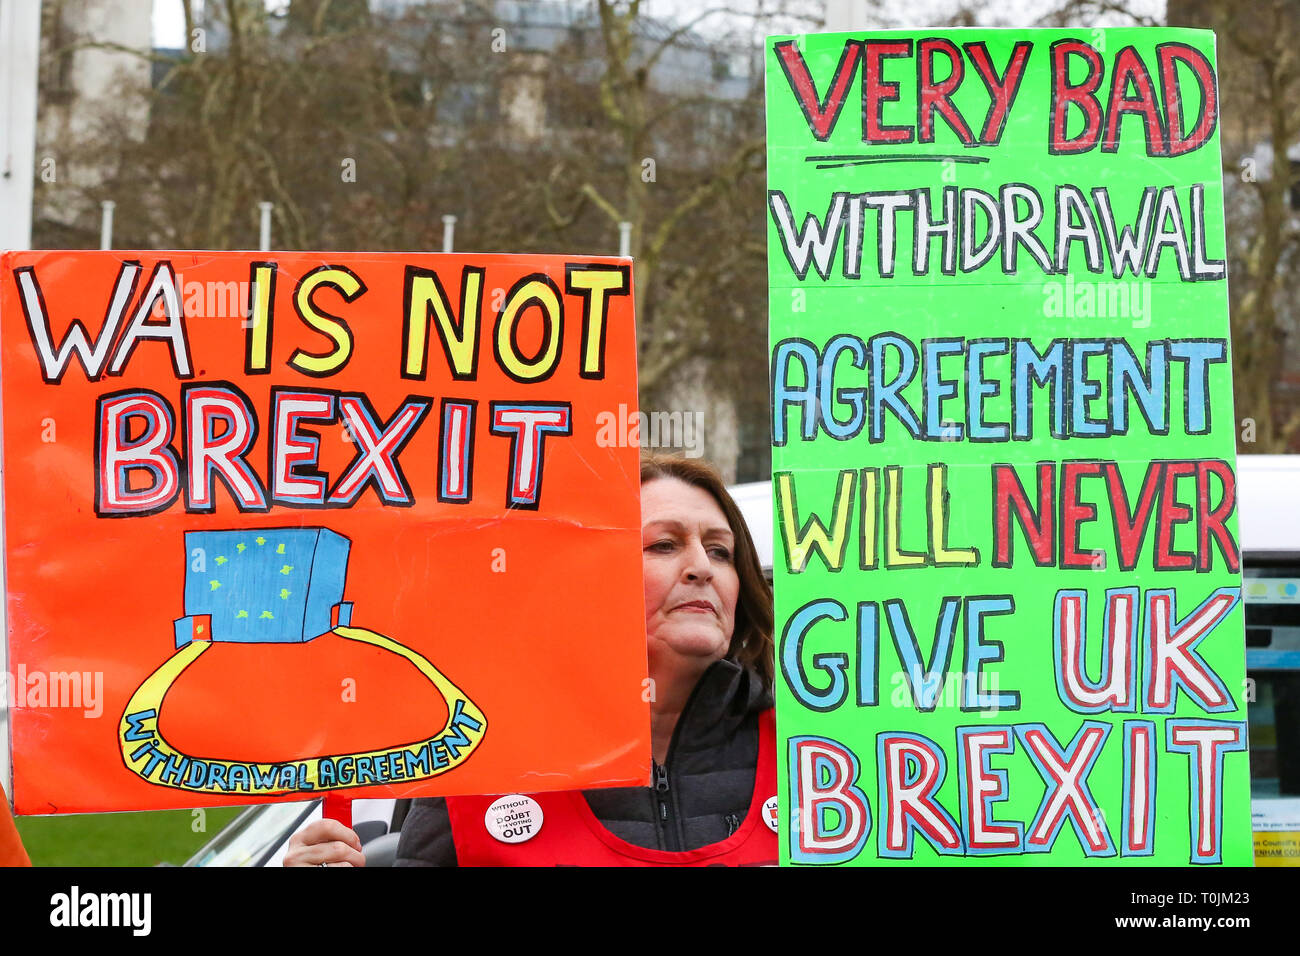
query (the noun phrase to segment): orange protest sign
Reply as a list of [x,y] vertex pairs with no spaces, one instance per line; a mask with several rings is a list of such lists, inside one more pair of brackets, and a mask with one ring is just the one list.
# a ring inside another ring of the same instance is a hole
[[19,814],[231,805],[339,791],[353,797],[494,793],[644,784],[649,762],[637,448],[599,427],[620,406],[635,408],[637,390],[630,262],[606,258],[333,253],[115,252],[5,252],[0,285],[3,372],[5,549],[14,803]]

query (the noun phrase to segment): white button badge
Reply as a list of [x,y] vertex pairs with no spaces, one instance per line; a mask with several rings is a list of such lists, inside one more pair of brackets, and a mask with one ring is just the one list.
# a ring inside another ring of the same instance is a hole
[[541,807],[533,798],[520,794],[512,794],[501,797],[490,805],[485,814],[485,825],[489,833],[500,842],[515,844],[527,841],[536,836],[543,823],[543,812]]

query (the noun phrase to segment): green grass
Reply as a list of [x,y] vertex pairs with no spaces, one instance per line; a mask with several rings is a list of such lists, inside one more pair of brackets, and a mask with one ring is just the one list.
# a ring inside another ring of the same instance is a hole
[[[20,817],[15,820],[32,863],[38,866],[151,866],[163,862],[180,865],[211,839],[244,808],[224,807],[197,811],[185,810],[68,815],[45,817]],[[199,825],[205,829],[195,832]]]

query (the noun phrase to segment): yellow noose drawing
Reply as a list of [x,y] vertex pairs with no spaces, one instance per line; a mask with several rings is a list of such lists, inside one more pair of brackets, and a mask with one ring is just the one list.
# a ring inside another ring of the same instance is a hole
[[[134,691],[119,724],[119,741],[125,767],[152,784],[199,793],[264,796],[354,788],[425,779],[448,772],[468,759],[481,742],[487,729],[486,717],[470,698],[419,653],[380,633],[351,625],[351,604],[342,601],[350,541],[326,529],[279,528],[185,533],[186,554],[195,558],[186,568],[185,616],[175,622],[176,651]],[[362,752],[311,756],[279,763],[261,763],[185,754],[167,741],[158,728],[166,694],[181,674],[216,643],[303,643],[327,634],[368,644],[404,658],[434,686],[448,706],[445,725],[427,738]]]

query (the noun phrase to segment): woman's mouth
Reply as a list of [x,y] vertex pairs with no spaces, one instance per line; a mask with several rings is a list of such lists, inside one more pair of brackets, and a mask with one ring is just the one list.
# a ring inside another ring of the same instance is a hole
[[687,611],[713,614],[716,613],[714,606],[710,603],[706,601],[692,601],[677,606],[672,610],[677,611]]

